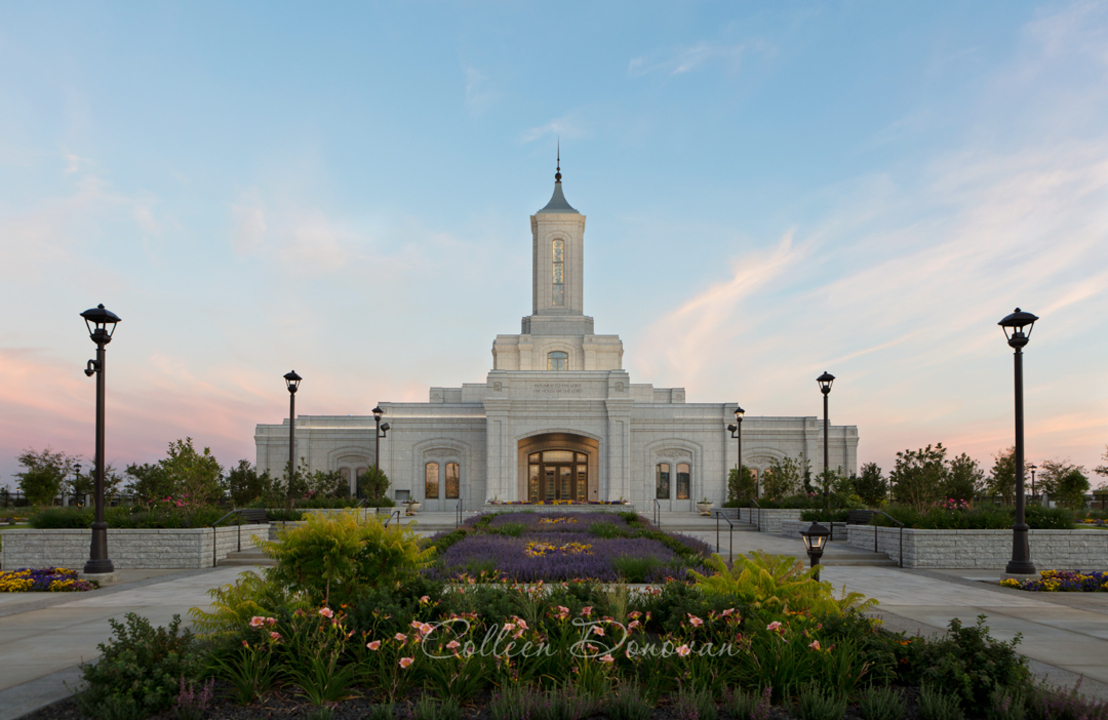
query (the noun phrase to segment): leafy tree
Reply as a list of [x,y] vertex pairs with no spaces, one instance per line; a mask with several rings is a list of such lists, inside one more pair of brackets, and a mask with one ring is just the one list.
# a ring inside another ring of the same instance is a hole
[[247,459],[243,459],[238,462],[237,466],[229,471],[226,478],[227,489],[233,503],[237,506],[242,506],[250,503],[262,496],[266,486],[265,478],[259,476],[254,466]]
[[385,472],[376,467],[369,467],[357,481],[357,490],[359,495],[370,498],[372,500],[379,500],[385,495],[390,485],[390,480]]
[[168,483],[173,489],[173,494],[179,499],[194,505],[202,504],[218,499],[223,494],[220,483],[223,469],[206,446],[201,454],[194,447],[192,437],[169,443],[168,456],[159,462]]
[[34,505],[51,503],[62,488],[66,478],[73,472],[73,465],[80,456],[69,456],[64,453],[52,451],[49,447],[39,452],[27,448],[18,458],[18,462],[25,470],[15,474],[20,488],[29,502]]
[[1015,455],[1015,448],[1011,447],[995,455],[995,461],[986,485],[989,495],[1002,497],[1006,505],[1011,505],[1014,498],[1016,482]]
[[887,482],[883,475],[881,468],[871,461],[863,465],[861,475],[854,479],[854,492],[870,507],[878,506],[885,500],[887,493]]
[[1054,498],[1058,492],[1058,486],[1062,478],[1075,469],[1085,470],[1075,465],[1068,458],[1065,460],[1046,460],[1041,462],[1036,479],[1036,491],[1045,493]]
[[771,462],[770,467],[765,471],[762,486],[762,496],[770,498],[778,498],[796,494],[800,491],[805,468],[798,458],[797,459],[786,457],[782,459],[774,458]]
[[945,497],[969,502],[979,491],[985,487],[985,473],[976,460],[963,453],[948,462],[947,471],[943,484],[942,493]]
[[[1097,475],[1108,476],[1108,444],[1102,457],[1105,462],[1105,464],[1095,468],[1094,471]],[[1104,489],[1105,483],[1101,483],[1100,487]]]
[[322,471],[318,470],[306,476],[307,494],[313,497],[345,497],[349,495],[349,482],[337,471]]
[[947,475],[945,459],[946,449],[938,442],[934,447],[930,444],[925,448],[914,451],[908,450],[897,453],[896,465],[889,478],[896,500],[919,511],[923,511],[941,498]]
[[173,495],[175,490],[170,479],[166,474],[164,468],[159,464],[148,464],[134,464],[128,465],[125,472],[130,479],[127,486],[139,502],[146,504],[152,501],[160,500]]
[[1090,485],[1082,467],[1076,466],[1070,469],[1057,481],[1054,496],[1060,505],[1075,510],[1082,510],[1085,506],[1085,494],[1090,490]]
[[[72,495],[80,501],[90,505],[93,501],[91,496],[95,491],[95,467],[89,467],[85,473],[74,472],[72,478],[67,478],[64,487],[67,493]],[[104,469],[104,497],[109,498],[117,494],[123,479],[110,463]]]

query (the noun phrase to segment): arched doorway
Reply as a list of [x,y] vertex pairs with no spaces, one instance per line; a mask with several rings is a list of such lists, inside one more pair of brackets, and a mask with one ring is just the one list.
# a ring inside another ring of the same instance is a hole
[[518,444],[519,454],[519,484],[517,497],[527,502],[566,500],[585,502],[598,500],[599,444],[597,440],[583,436],[565,433],[546,433],[521,439]]

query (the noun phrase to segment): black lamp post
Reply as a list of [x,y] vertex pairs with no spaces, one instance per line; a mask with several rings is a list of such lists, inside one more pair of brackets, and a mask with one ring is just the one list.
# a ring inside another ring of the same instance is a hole
[[381,419],[385,412],[380,406],[376,406],[372,411],[375,421],[376,428],[375,435],[375,454],[374,461],[375,481],[379,471],[379,455],[380,439],[386,437],[387,431],[391,428],[388,423],[381,424]]
[[1037,469],[1037,465],[1032,464],[1028,466],[1031,472],[1031,489],[1032,503],[1036,502],[1035,478],[1035,474]]
[[85,372],[86,376],[96,375],[96,442],[94,463],[95,471],[95,519],[91,526],[92,533],[89,559],[84,568],[84,574],[109,574],[115,571],[113,563],[108,557],[107,540],[107,524],[104,519],[104,466],[105,444],[105,347],[111,340],[119,317],[100,304],[95,308],[87,310],[82,313],[92,341],[97,345],[96,359],[87,361]]
[[[732,438],[737,440],[737,445],[738,453],[737,458],[738,477],[737,481],[740,487],[743,481],[742,454],[742,448],[741,435],[742,423],[745,413],[744,409],[736,404],[734,415],[736,422],[727,426]],[[755,499],[757,496],[757,484],[755,490]]]
[[295,396],[302,378],[293,370],[283,376],[286,382],[287,388],[290,394],[290,408],[289,423],[290,427],[289,440],[289,466],[288,485],[286,488],[286,495],[292,488],[296,470],[295,457]]
[[[80,473],[82,466],[81,462],[76,462],[74,465],[75,482],[80,480]],[[74,496],[74,501],[78,502],[77,498],[77,494],[75,491]]]
[[[816,568],[820,565],[820,560],[824,550],[825,545],[830,534],[829,529],[813,521],[811,526],[806,530],[799,531],[802,537],[806,548],[807,553],[810,559],[811,567]],[[814,575],[814,580],[819,581],[820,578],[818,569]]]
[[830,518],[830,512],[828,486],[830,481],[829,460],[829,431],[828,408],[828,397],[835,377],[826,371],[816,379],[823,396],[823,472],[824,476],[823,487],[825,503],[828,513]]
[[1036,573],[1036,569],[1030,558],[1028,535],[1029,528],[1025,521],[1024,470],[1023,376],[1022,369],[1022,349],[1028,342],[1033,325],[1039,318],[1031,313],[1023,312],[1017,307],[1014,312],[997,323],[1002,327],[1009,345],[1014,351],[1015,430],[1016,513],[1013,527],[1013,552],[1011,561],[1006,565],[1006,574],[1032,575]]

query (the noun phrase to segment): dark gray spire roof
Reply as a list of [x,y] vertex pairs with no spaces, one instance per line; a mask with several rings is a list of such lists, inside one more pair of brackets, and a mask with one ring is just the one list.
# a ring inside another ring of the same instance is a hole
[[539,210],[537,214],[548,213],[572,213],[579,214],[578,211],[568,204],[563,194],[561,183],[560,162],[560,142],[559,145],[558,160],[555,177],[555,188],[551,199],[543,209]]

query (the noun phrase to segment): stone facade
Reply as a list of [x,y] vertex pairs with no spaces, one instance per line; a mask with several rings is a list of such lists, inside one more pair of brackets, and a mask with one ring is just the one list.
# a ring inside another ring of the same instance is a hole
[[[563,498],[610,501],[624,499],[646,510],[660,497],[665,511],[692,510],[694,502],[706,496],[718,505],[726,500],[728,471],[737,465],[737,444],[725,427],[733,420],[734,403],[686,403],[685,390],[634,383],[623,366],[623,344],[617,335],[595,335],[593,318],[583,315],[584,217],[564,199],[559,172],[551,201],[531,218],[533,313],[522,319],[520,335],[498,335],[492,346],[493,368],[482,382],[455,388],[431,387],[428,403],[379,403],[392,430],[380,442],[379,466],[388,474],[394,499],[420,499],[426,511],[481,508],[489,499],[502,501]],[[375,462],[373,417],[333,416],[296,417],[296,453],[312,470],[337,470],[344,473],[354,489],[357,475]],[[742,424],[743,464],[761,473],[775,459],[790,457],[810,462],[813,473],[822,471],[822,423],[813,417],[747,417]],[[288,459],[288,420],[279,425],[258,425],[255,436],[258,468],[280,476]],[[831,467],[855,472],[858,435],[856,426],[831,426],[828,439]]]
[[[219,527],[213,532],[212,528],[158,529],[108,529],[108,554],[116,569],[205,568],[213,566],[213,535],[216,543],[215,558],[223,558],[239,548],[239,526]],[[26,568],[61,567],[81,571],[89,558],[91,532],[87,529],[28,529],[5,531],[2,552],[2,566],[5,570]],[[241,525],[241,548],[246,550],[254,547],[253,537],[268,540],[269,524]]]

